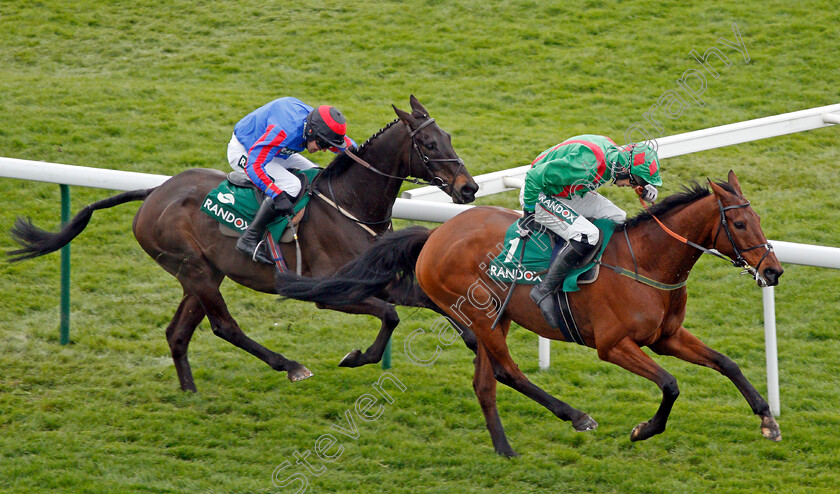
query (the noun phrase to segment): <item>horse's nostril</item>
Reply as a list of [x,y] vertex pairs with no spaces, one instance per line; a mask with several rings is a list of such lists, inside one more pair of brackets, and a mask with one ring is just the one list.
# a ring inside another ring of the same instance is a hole
[[773,268],[767,268],[762,271],[763,276],[770,284],[774,285],[778,283],[778,278],[781,276],[782,272],[777,270]]

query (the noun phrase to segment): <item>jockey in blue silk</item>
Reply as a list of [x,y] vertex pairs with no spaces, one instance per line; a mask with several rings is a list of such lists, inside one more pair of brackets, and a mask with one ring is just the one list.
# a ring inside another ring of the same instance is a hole
[[334,107],[324,105],[314,108],[293,97],[283,97],[270,102],[248,114],[235,125],[233,135],[228,147],[228,160],[233,170],[244,170],[252,182],[267,196],[246,231],[237,241],[236,248],[253,257],[268,224],[281,215],[286,216],[293,214],[293,202],[301,192],[300,182],[288,169],[306,169],[318,166],[300,154],[304,149],[311,153],[328,150],[337,154],[349,146],[355,146],[355,142],[346,135],[346,120],[340,111]]

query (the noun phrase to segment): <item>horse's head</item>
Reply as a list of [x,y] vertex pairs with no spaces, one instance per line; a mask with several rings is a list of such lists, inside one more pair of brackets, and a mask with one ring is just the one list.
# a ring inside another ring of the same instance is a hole
[[401,121],[406,125],[411,142],[411,149],[408,150],[411,175],[428,181],[438,186],[452,198],[455,203],[463,204],[473,202],[478,186],[452,147],[450,135],[439,127],[415,97],[411,94],[410,101],[412,109],[411,114],[399,109],[394,106],[394,110]]
[[778,284],[778,279],[784,271],[765,236],[760,224],[760,218],[742,194],[739,182],[734,172],[730,170],[727,183],[710,183],[719,206],[721,219],[714,241],[714,248],[742,265],[754,276],[759,286],[774,286]]

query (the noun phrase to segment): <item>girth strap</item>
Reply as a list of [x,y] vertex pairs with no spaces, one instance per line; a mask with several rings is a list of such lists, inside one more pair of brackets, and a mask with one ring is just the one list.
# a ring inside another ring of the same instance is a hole
[[577,324],[572,313],[568,298],[568,292],[558,290],[554,294],[557,301],[560,315],[562,320],[559,329],[566,341],[573,342],[583,346],[586,346]]

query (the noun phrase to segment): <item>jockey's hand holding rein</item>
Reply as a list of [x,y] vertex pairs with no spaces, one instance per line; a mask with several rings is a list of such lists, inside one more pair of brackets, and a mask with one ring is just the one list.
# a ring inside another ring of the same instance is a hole
[[658,196],[658,191],[656,187],[649,184],[643,185],[632,185],[629,178],[615,180],[615,186],[628,186],[633,187],[637,195],[643,200],[648,203],[653,204]]

